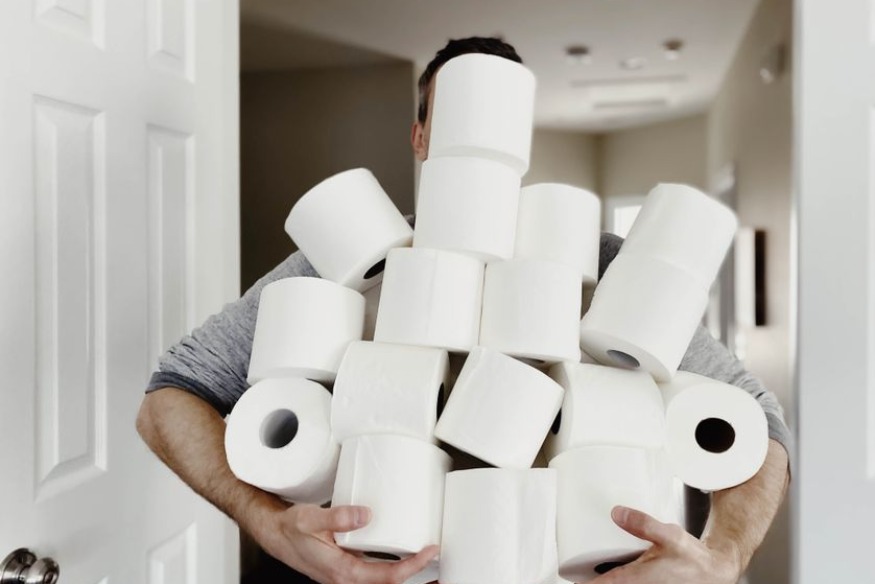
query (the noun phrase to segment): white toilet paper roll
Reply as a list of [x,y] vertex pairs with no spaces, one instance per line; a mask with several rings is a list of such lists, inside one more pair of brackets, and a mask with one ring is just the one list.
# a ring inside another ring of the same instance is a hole
[[440,544],[444,489],[444,477],[451,467],[451,457],[434,445],[404,436],[392,435],[367,435],[345,440],[342,445],[332,505],[362,505],[371,508],[372,519],[365,527],[352,531],[335,533],[335,542],[345,549],[361,551],[365,557],[387,560],[398,560],[418,552],[426,546]]
[[661,391],[648,373],[641,371],[631,371],[599,365],[566,362],[553,366],[548,374],[565,389],[562,408],[543,446],[549,460],[566,451],[584,446],[599,445],[629,446],[656,449],[665,447],[665,412]]
[[459,254],[432,249],[406,248],[391,250],[387,260],[387,268],[382,289],[374,339],[379,342],[443,348],[453,351],[467,351],[476,344],[479,332],[484,270],[484,262]]
[[708,302],[707,290],[686,271],[654,258],[628,254],[621,252],[610,265],[596,289],[591,307],[582,320],[580,326],[580,347],[590,356],[604,364],[648,371],[657,381],[667,381],[673,376],[687,349]]
[[557,570],[556,535],[556,472],[550,469],[509,470],[487,468],[451,472],[447,475],[439,581],[443,584],[481,584],[485,583],[526,584],[553,584]]
[[679,184],[660,184],[649,193],[622,247],[622,251],[655,257],[684,269],[694,275],[705,288],[709,288],[717,274],[737,228],[737,218],[731,210],[713,198],[692,187]]
[[476,347],[470,354],[456,382],[445,409],[436,426],[435,435],[441,440],[497,467],[523,469],[531,466],[561,405],[563,389],[545,374],[511,357],[485,347]]
[[558,263],[535,260],[512,260],[504,262],[493,262],[486,266],[480,334],[480,344],[507,354],[543,362],[580,361],[580,353],[578,324],[581,308],[582,289],[580,276],[574,269]]
[[661,385],[666,406],[667,451],[669,461],[676,475],[689,486],[706,491],[715,491],[733,487],[748,480],[758,472],[765,460],[768,448],[768,423],[762,407],[749,393],[739,388],[692,373],[679,372],[671,382]]
[[225,449],[230,468],[240,480],[296,503],[321,504],[331,499],[340,446],[332,438],[330,426],[330,406],[331,394],[320,384],[303,379],[268,379],[260,382],[248,389],[237,402],[228,419],[225,434]]
[[299,199],[292,209],[285,223],[285,230],[322,277],[359,291],[364,291],[380,282],[387,252],[390,248],[409,246],[412,240],[412,229],[369,170],[358,168],[339,173],[319,183]]
[[664,521],[674,520],[666,514],[676,503],[673,477],[669,471],[663,451],[617,446],[587,446],[562,453],[550,462],[549,467],[558,471],[558,504],[557,531],[559,562],[559,575],[576,583],[587,582],[616,565],[632,561],[652,545],[624,531],[612,521],[611,512],[614,506],[621,505],[642,511]]
[[595,283],[598,277],[598,267],[601,217],[601,203],[596,195],[586,190],[562,184],[542,183],[528,186],[521,189],[514,257],[520,259],[532,259],[552,261],[574,268],[585,283]]
[[362,340],[369,341],[373,341],[376,326],[376,322],[379,304],[382,288],[382,281],[381,283],[369,289],[363,293],[365,300],[365,309],[364,324]]
[[319,381],[333,381],[344,353],[350,342],[360,340],[363,334],[365,299],[360,293],[330,281],[317,278],[295,277],[275,281],[265,286],[261,293],[248,374],[250,385],[266,378],[290,377],[302,377]]
[[496,160],[508,165],[521,177],[528,170],[530,155],[536,82],[534,74],[523,65],[498,56],[471,53],[454,58],[441,67],[436,76],[434,94],[429,152],[429,158],[448,156],[471,156]]
[[[675,476],[673,479],[673,490],[674,498],[668,502],[667,509],[665,513],[666,521],[687,528],[686,490],[684,482]],[[666,464],[668,464],[667,453],[666,455]]]
[[331,425],[335,439],[341,443],[348,438],[368,434],[399,434],[429,442],[435,442],[434,428],[443,405],[449,370],[448,354],[446,350],[369,342],[356,342],[349,346],[341,364],[333,389]]
[[511,168],[492,160],[469,157],[428,158],[422,165],[418,194],[416,228],[413,243],[414,247],[440,249],[464,253],[485,261],[510,258],[513,254],[520,190],[520,177]]

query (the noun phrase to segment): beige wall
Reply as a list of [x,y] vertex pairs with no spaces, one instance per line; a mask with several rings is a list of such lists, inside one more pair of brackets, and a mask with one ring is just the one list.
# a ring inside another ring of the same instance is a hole
[[529,170],[523,178],[523,185],[545,182],[558,182],[596,191],[598,183],[596,150],[598,140],[596,136],[585,133],[535,128],[533,135],[531,157]]
[[697,116],[609,133],[603,136],[601,147],[600,191],[603,197],[630,195],[646,195],[658,182],[678,182],[702,188],[706,188],[706,115]]
[[[737,169],[737,207],[740,224],[765,229],[767,236],[767,326],[746,331],[746,367],[757,375],[779,396],[792,423],[793,402],[792,389],[791,296],[791,209],[792,187],[792,76],[789,72],[771,85],[763,85],[758,74],[760,62],[770,48],[781,41],[791,48],[792,0],[762,0],[716,100],[708,113],[708,173],[714,179],[726,165],[735,162]],[[789,582],[789,530],[786,505],[752,564],[749,579],[752,584],[784,584]]]
[[413,213],[413,160],[409,142],[409,132],[414,113],[410,87],[413,70],[411,64],[397,64],[260,73],[244,73],[241,77],[241,241],[242,264],[241,283],[245,290],[259,277],[274,267],[295,249],[282,227],[286,216],[297,199],[318,182],[337,172],[358,166],[370,168],[403,213]]

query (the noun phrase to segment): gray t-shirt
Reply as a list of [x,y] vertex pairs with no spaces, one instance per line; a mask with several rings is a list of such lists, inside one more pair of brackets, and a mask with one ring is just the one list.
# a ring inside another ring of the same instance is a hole
[[[146,392],[150,392],[169,386],[187,391],[207,401],[223,416],[227,415],[248,386],[246,381],[260,294],[265,285],[278,279],[303,276],[319,277],[302,253],[296,251],[277,267],[259,280],[239,299],[225,306],[221,312],[211,316],[200,326],[167,351],[159,360],[159,370],[152,375]],[[701,325],[696,332],[680,365],[681,370],[693,372],[740,387],[754,396],[761,405],[768,419],[769,436],[790,451],[791,435],[784,420],[783,411],[775,395],[766,389],[760,381],[744,369],[742,364]],[[599,278],[603,275],[608,265],[618,253],[623,240],[614,234],[602,233],[600,244]]]

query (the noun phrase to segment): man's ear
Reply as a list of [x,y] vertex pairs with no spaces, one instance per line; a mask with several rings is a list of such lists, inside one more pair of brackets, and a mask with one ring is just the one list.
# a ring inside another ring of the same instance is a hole
[[412,125],[411,132],[411,145],[415,156],[417,160],[422,161],[426,160],[428,151],[423,124],[416,120]]

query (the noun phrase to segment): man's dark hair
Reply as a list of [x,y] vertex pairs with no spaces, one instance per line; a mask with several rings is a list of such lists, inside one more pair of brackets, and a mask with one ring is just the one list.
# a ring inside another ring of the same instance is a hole
[[431,82],[438,69],[451,59],[460,55],[471,53],[479,53],[499,56],[522,64],[522,59],[517,53],[513,46],[496,37],[469,37],[467,38],[450,40],[445,47],[439,50],[420,77],[418,82],[419,98],[418,119],[420,123],[425,123],[428,113],[428,90]]

